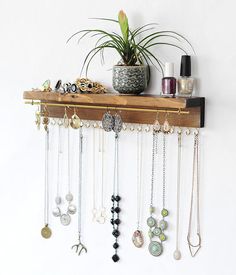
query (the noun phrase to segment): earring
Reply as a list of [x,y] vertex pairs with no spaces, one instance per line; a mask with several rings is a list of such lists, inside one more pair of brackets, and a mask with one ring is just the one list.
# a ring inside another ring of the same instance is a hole
[[76,108],[74,108],[74,113],[71,118],[71,122],[70,124],[73,129],[79,129],[81,125],[81,121],[79,117],[76,113]]
[[38,105],[38,108],[36,112],[35,113],[35,123],[37,127],[38,130],[40,130],[41,119],[41,115],[40,108]]
[[67,110],[65,106],[65,111],[63,119],[63,124],[65,128],[68,128],[70,124],[69,119],[67,114]]
[[161,126],[158,120],[159,113],[157,112],[155,121],[154,122],[153,127],[153,131],[157,133],[159,133],[161,130]]
[[123,122],[121,116],[117,113],[115,113],[114,118],[114,122],[113,131],[117,134],[121,131],[123,126]]
[[162,129],[163,133],[167,134],[170,133],[171,129],[171,127],[168,121],[168,119],[169,113],[167,112],[165,117],[165,121],[164,121]]
[[112,130],[114,127],[114,122],[115,124],[114,118],[108,110],[103,116],[102,121],[102,126],[105,131],[108,132],[112,131]]
[[43,122],[44,128],[46,132],[48,131],[49,117],[49,113],[46,106],[44,106],[44,115]]

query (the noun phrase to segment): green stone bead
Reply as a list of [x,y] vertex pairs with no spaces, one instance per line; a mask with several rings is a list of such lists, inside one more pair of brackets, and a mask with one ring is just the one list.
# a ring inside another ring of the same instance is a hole
[[167,209],[163,208],[165,209],[162,209],[161,214],[163,217],[169,216],[167,215],[169,214]]
[[159,225],[162,230],[166,230],[168,226],[168,224],[165,220],[161,220],[159,224]]
[[153,214],[155,211],[155,207],[151,206],[150,206],[149,210],[150,214]]
[[154,227],[156,225],[156,221],[153,217],[149,217],[147,220],[147,225],[150,227]]
[[166,239],[166,237],[164,233],[162,233],[159,235],[159,239],[162,241],[165,241]]
[[151,240],[154,236],[153,232],[150,230],[149,229],[148,234],[148,235]]
[[156,226],[153,230],[153,234],[156,236],[159,236],[162,232],[161,228],[157,227]]

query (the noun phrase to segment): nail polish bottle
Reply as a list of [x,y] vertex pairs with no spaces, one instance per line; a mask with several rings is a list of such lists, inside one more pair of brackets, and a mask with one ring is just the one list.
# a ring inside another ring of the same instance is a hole
[[162,95],[172,97],[174,97],[176,92],[176,78],[174,78],[174,64],[172,63],[165,63],[164,77],[162,80]]
[[194,80],[195,79],[191,78],[191,56],[187,55],[183,55],[181,58],[181,62],[180,75],[181,76],[178,80],[178,94],[181,96],[185,96],[187,97],[192,95],[194,84]]

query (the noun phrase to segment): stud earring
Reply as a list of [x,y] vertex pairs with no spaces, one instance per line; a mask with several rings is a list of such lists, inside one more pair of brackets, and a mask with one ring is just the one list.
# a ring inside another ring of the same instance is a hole
[[115,124],[114,118],[108,110],[103,116],[102,121],[102,126],[105,131],[108,132],[112,131],[112,130],[114,127],[114,122]]

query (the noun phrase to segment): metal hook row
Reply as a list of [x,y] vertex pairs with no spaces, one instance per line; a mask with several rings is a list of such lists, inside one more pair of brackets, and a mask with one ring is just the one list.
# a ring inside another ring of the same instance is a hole
[[[123,125],[122,130],[125,131],[136,132],[134,131],[141,132],[145,132],[147,133],[152,131],[152,126],[154,125],[148,124],[144,124],[146,125],[127,123],[123,123]],[[179,133],[186,134],[187,136],[193,134],[198,134],[200,129],[172,126],[171,127],[170,133],[172,134],[176,132]],[[103,129],[102,124],[101,122],[88,120],[81,120],[81,126],[83,126],[87,128],[94,128]],[[52,118],[51,121],[51,125],[56,125],[62,126],[63,124],[63,119],[61,118]]]

